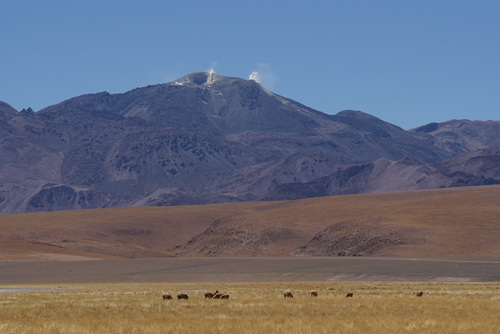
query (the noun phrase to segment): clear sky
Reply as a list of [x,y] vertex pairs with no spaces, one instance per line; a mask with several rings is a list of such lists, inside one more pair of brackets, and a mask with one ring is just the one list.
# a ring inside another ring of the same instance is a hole
[[190,73],[213,69],[220,75],[247,78],[254,71],[258,72],[262,84],[270,90],[326,113],[333,114],[346,109],[360,110],[406,129],[430,123],[462,118],[475,120],[500,119],[500,0],[303,0],[240,0],[162,0],[88,0],[82,1],[60,0],[0,0],[0,99],[19,110],[30,107],[37,110],[78,95],[103,91],[122,93],[134,88],[171,81]]

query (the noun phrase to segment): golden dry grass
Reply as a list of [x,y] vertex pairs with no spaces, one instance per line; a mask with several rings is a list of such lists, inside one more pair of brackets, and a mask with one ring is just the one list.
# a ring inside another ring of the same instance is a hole
[[[440,333],[498,333],[500,308],[500,283],[391,283],[275,282],[271,283],[184,283],[98,284],[58,285],[59,291],[50,291],[7,293],[0,295],[0,333],[223,333]],[[203,292],[217,290],[230,294],[230,300],[204,300]],[[175,295],[181,291],[189,294],[190,300],[163,300],[161,295],[166,292]],[[289,288],[294,294],[294,299],[284,299],[282,292]],[[316,298],[308,297],[311,289],[316,289],[320,295]],[[416,297],[414,293],[421,290],[425,292],[422,298]],[[345,298],[346,292],[354,292],[354,298]]]

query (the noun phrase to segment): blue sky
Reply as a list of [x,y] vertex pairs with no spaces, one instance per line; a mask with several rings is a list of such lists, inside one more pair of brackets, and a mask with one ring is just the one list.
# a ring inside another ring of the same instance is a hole
[[326,113],[333,114],[345,109],[361,110],[406,129],[430,123],[462,118],[477,120],[500,119],[500,1],[494,0],[424,0],[260,1],[211,1],[97,0],[75,1],[65,0],[53,1],[0,0],[0,99],[19,110],[30,107],[37,110],[75,96],[103,91],[121,93],[137,87],[171,81],[190,73],[213,69],[220,75],[248,78],[253,71],[257,71],[264,86],[274,92]]

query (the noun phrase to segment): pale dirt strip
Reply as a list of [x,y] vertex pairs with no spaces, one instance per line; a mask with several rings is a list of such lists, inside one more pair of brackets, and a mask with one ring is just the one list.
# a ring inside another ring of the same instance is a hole
[[11,293],[22,293],[43,292],[51,292],[64,291],[64,289],[56,288],[44,288],[46,287],[40,288],[30,288],[20,287],[16,287],[14,288],[0,288],[0,294]]
[[23,284],[111,282],[250,282],[307,281],[412,282],[500,282],[500,259],[462,259],[339,257],[231,258],[218,258],[174,258],[74,261],[0,262],[0,284]]

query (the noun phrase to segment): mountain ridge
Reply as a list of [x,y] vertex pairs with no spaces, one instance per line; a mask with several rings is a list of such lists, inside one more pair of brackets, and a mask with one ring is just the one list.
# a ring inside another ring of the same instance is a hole
[[[476,185],[483,179],[494,184],[499,179],[493,162],[499,153],[480,150],[499,146],[500,122],[472,122],[432,124],[407,131],[361,111],[342,111],[335,115],[328,115],[271,92],[255,81],[221,76],[212,72],[197,72],[168,83],[137,88],[124,93],[114,94],[103,92],[78,96],[35,112],[31,110],[16,111],[5,103],[0,104],[0,214],[43,211],[124,206],[202,204],[226,202],[300,198],[332,193],[321,182],[337,183],[338,193],[361,191],[372,192],[415,189],[405,185],[389,187],[398,179],[387,174],[384,178],[354,176],[356,170],[383,170],[383,161],[391,167],[395,176],[408,170],[409,160],[422,167],[412,167],[416,181],[425,176],[425,171],[460,155],[476,151],[475,165],[465,158],[454,160],[453,172],[438,174],[428,187],[449,187],[464,173],[471,176],[463,178],[461,185]],[[482,153],[491,155],[490,160],[479,158]],[[282,190],[292,186],[294,191]]]

